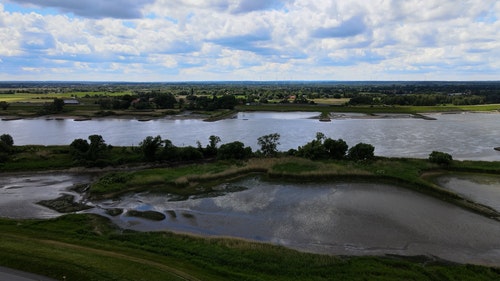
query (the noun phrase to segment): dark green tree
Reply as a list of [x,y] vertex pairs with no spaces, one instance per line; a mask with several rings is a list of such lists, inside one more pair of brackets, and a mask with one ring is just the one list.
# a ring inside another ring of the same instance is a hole
[[7,110],[7,108],[8,108],[10,104],[8,102],[2,101],[0,103],[0,108],[4,109],[2,110]]
[[167,109],[169,109],[174,108],[174,107],[177,102],[177,101],[174,95],[170,93],[159,93],[154,97],[154,101],[158,108]]
[[441,165],[447,165],[451,164],[452,160],[453,160],[451,155],[447,153],[436,151],[432,151],[428,158],[430,162],[435,163]]
[[274,134],[270,134],[262,136],[258,138],[258,143],[261,147],[261,152],[267,157],[272,157],[276,156],[278,151],[277,147],[280,143],[279,144],[280,135],[277,133],[272,133]]
[[80,139],[75,139],[70,145],[70,152],[73,157],[74,160],[79,161],[83,161],[87,159],[87,155],[89,148],[89,144],[87,140],[79,138]]
[[217,146],[221,141],[220,137],[213,135],[212,134],[209,138],[209,143],[203,151],[206,157],[215,157],[217,154],[218,148]]
[[334,140],[330,138],[328,138],[324,140],[323,145],[327,152],[329,156],[329,158],[334,159],[341,159],[345,157],[347,150],[348,152],[348,147],[347,143],[343,140],[342,139]]
[[2,142],[8,146],[11,147],[14,145],[14,141],[11,135],[7,134],[2,134],[0,137],[0,142]]
[[359,143],[349,149],[348,152],[348,158],[352,159],[353,160],[369,160],[374,158],[374,148],[372,145],[364,143]]
[[53,102],[52,106],[55,113],[59,113],[63,111],[64,104],[64,100],[63,99],[55,98],[53,101]]
[[246,159],[250,157],[252,153],[252,151],[250,147],[245,147],[243,143],[238,141],[228,143],[221,145],[218,151],[217,158],[222,160],[227,159]]
[[88,153],[88,159],[91,160],[96,160],[101,157],[102,157],[104,152],[107,151],[108,147],[105,142],[102,136],[98,135],[94,134],[96,135],[90,135],[88,138],[90,141]]
[[149,161],[153,161],[157,159],[157,154],[159,151],[161,147],[163,142],[160,135],[159,137],[159,135],[155,137],[150,136],[146,137],[139,145],[145,159],[145,160]]

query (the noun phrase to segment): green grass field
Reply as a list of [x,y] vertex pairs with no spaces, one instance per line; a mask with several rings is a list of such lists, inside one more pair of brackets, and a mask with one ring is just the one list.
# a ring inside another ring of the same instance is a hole
[[5,94],[0,94],[0,102],[3,101],[11,103],[41,103],[50,102],[56,98],[65,99],[78,98],[80,99],[89,96],[89,98],[95,98],[101,96],[122,96],[128,94],[133,94],[126,90],[125,92],[79,92],[57,93],[51,93],[41,94],[27,93]]
[[67,215],[53,220],[25,220],[21,221],[0,219],[0,265],[44,275],[60,280],[251,280],[433,280],[498,280],[500,276],[500,269],[480,266],[455,264],[423,257],[339,257],[302,253],[277,246],[235,239],[205,238],[163,232],[147,233],[119,230],[105,219],[94,215]]

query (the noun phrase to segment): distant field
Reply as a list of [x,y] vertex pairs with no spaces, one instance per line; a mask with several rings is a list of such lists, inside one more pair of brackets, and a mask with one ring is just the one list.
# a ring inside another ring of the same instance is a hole
[[21,102],[26,103],[44,103],[48,101],[52,101],[54,98],[58,98],[69,99],[74,97],[79,98],[83,98],[87,95],[91,97],[104,96],[121,96],[127,94],[131,94],[131,92],[126,91],[124,92],[78,92],[58,93],[36,94],[27,93],[5,94],[0,94],[0,101],[5,101],[11,103]]
[[332,98],[319,98],[317,99],[313,99],[313,100],[316,104],[320,104],[337,105],[343,105],[348,102],[349,102],[350,98],[342,98],[338,99]]

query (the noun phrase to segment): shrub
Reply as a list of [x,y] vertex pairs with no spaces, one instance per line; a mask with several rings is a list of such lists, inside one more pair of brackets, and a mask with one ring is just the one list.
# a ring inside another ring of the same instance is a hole
[[451,155],[447,153],[437,151],[433,151],[429,156],[429,161],[440,165],[449,165],[452,161],[453,160]]
[[329,155],[330,158],[335,159],[341,159],[345,157],[347,150],[348,152],[348,147],[347,143],[343,140],[342,139],[334,140],[330,138],[328,138],[324,141],[323,145],[327,151]]
[[348,154],[348,158],[349,158],[353,160],[366,160],[373,159],[374,157],[374,148],[372,145],[364,143],[359,143],[349,149]]
[[9,147],[14,145],[14,141],[11,135],[8,134],[4,134],[0,136],[0,142],[2,142],[8,146],[9,146]]
[[252,151],[250,147],[244,147],[244,143],[237,141],[229,143],[220,146],[217,157],[219,159],[246,159],[250,157],[252,153]]

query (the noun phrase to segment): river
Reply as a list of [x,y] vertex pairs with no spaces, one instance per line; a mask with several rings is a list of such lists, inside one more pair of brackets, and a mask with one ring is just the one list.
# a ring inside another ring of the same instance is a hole
[[300,146],[315,138],[317,132],[321,132],[334,139],[343,138],[350,147],[360,142],[372,144],[375,148],[375,154],[381,156],[427,158],[430,153],[435,150],[449,153],[456,159],[500,161],[500,152],[492,149],[500,145],[500,114],[492,113],[429,114],[434,120],[426,120],[418,118],[412,118],[407,115],[385,115],[369,117],[361,114],[339,114],[330,122],[321,122],[317,119],[311,119],[319,113],[301,112],[281,113],[259,112],[239,112],[235,118],[222,120],[215,122],[207,122],[197,119],[162,118],[143,122],[133,119],[102,118],[85,121],[63,120],[27,119],[8,121],[0,121],[0,134],[9,133],[14,139],[16,145],[36,144],[43,145],[63,145],[71,143],[76,138],[86,139],[89,135],[96,134],[102,135],[106,143],[118,146],[137,146],[145,137],[159,135],[164,139],[168,139],[178,146],[196,145],[197,140],[206,146],[210,135],[218,135],[223,143],[241,141],[255,150],[259,148],[257,144],[257,138],[266,134],[277,133],[281,135],[279,150],[284,151]]

